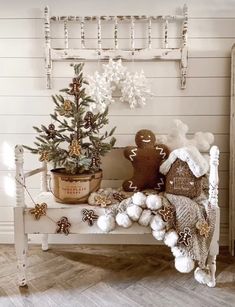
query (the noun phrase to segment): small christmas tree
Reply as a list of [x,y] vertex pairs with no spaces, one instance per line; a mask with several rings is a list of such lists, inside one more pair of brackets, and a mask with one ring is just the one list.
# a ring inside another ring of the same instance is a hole
[[[39,160],[41,161],[53,162],[55,167],[64,167],[66,173],[76,174],[81,173],[88,173],[100,170],[101,159],[100,157],[105,155],[114,145],[116,140],[112,136],[116,128],[113,128],[110,132],[106,132],[100,136],[99,132],[108,122],[107,116],[108,114],[108,108],[102,113],[94,114],[88,110],[90,103],[94,103],[90,96],[86,95],[85,86],[87,83],[83,76],[83,68],[84,64],[74,65],[75,76],[68,88],[60,90],[74,99],[68,99],[61,95],[52,96],[55,106],[54,114],[50,114],[52,122],[48,127],[41,125],[41,128],[33,127],[39,135],[36,137],[37,141],[35,142],[36,148],[25,146],[24,147],[30,150],[32,153],[40,155]],[[109,143],[104,141],[111,136]],[[57,129],[54,123],[59,124]]]

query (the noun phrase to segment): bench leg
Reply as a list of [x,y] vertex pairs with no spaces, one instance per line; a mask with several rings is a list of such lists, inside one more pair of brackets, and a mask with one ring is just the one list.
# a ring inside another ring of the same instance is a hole
[[48,249],[48,234],[42,234],[42,249],[43,251],[47,251]]
[[216,217],[215,228],[211,243],[208,259],[208,264],[211,276],[211,280],[207,285],[210,287],[215,287],[216,283],[215,272],[216,274],[216,258],[219,253],[219,243],[220,225],[220,210],[218,206],[216,209]]
[[24,223],[23,216],[24,208],[17,207],[14,211],[15,216],[14,220],[15,222],[14,229],[15,229],[14,233],[15,237],[15,248],[17,259],[17,264],[18,282],[19,286],[23,287],[27,285],[26,272],[26,261],[28,246],[28,236],[24,231]]
[[215,279],[216,269],[216,255],[212,256],[211,254],[208,259],[208,263],[211,276],[211,280],[207,285],[210,287],[215,287],[216,283],[216,277]]

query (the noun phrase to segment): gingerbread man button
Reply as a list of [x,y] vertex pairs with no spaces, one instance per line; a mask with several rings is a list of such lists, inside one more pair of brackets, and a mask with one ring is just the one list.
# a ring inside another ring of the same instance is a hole
[[126,191],[130,191],[134,192],[146,189],[154,189],[160,192],[164,190],[164,182],[165,184],[164,176],[159,172],[159,168],[162,162],[168,157],[169,151],[165,145],[161,144],[156,144],[156,139],[154,134],[151,130],[144,129],[137,132],[135,139],[137,147],[129,146],[125,148],[124,152],[124,156],[132,163],[133,169],[133,177],[123,182],[123,189]]

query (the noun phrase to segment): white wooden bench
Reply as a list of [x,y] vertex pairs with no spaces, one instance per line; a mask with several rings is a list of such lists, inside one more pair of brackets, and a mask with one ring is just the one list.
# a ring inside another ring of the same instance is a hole
[[[16,173],[16,206],[14,209],[15,243],[18,265],[18,281],[20,286],[24,286],[27,284],[26,273],[26,260],[28,245],[28,234],[38,234],[42,235],[42,248],[45,252],[48,248],[48,234],[55,234],[56,227],[55,222],[59,220],[62,216],[67,216],[71,224],[70,233],[79,235],[88,234],[92,236],[103,233],[96,225],[90,227],[82,221],[82,209],[86,208],[91,209],[90,205],[69,205],[56,203],[51,192],[49,193],[47,164],[44,162],[40,168],[27,172],[24,171],[24,153],[22,145],[17,145],[15,149]],[[209,253],[209,264],[212,277],[212,282],[207,286],[215,286],[216,256],[219,252],[219,247],[220,213],[218,205],[218,165],[219,151],[217,147],[213,146],[210,151],[210,164],[209,187],[209,200],[216,211],[216,225]],[[39,173],[41,174],[41,193],[33,200],[37,203],[47,203],[48,207],[46,216],[42,216],[39,220],[35,220],[33,216],[28,211],[35,206],[33,204],[27,205],[25,199],[25,193],[26,179]],[[151,228],[143,227],[136,223],[130,228],[126,229],[118,227],[108,235],[117,234],[127,235],[128,234],[143,235],[151,233]],[[104,208],[92,207],[97,215],[102,215],[104,212]]]

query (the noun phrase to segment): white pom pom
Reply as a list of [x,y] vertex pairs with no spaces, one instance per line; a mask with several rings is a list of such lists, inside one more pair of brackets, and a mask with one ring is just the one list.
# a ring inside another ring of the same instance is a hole
[[171,248],[171,251],[175,258],[176,257],[182,256],[182,254],[179,248],[175,246]]
[[116,216],[116,222],[118,225],[123,227],[126,228],[130,227],[132,224],[132,222],[127,214],[128,213],[122,212],[120,214],[119,212]]
[[98,218],[97,223],[98,227],[104,232],[108,232],[112,231],[115,227],[116,226],[114,217],[111,215],[103,215]]
[[190,257],[186,256],[175,257],[175,267],[179,272],[183,273],[187,273],[191,272],[194,268],[194,262]]
[[165,230],[161,230],[157,231],[159,230],[156,230],[152,231],[152,233],[153,237],[157,240],[163,240],[165,235]]
[[164,239],[164,243],[168,246],[170,247],[174,247],[177,243],[178,239],[178,233],[177,235],[176,231],[172,230],[168,232],[167,232]]
[[155,215],[152,219],[150,223],[150,226],[152,230],[160,230],[164,229],[166,224],[162,219],[160,215]]
[[211,282],[211,276],[204,270],[198,267],[194,272],[194,276],[195,280],[196,280],[201,284],[207,284]]
[[148,197],[147,195],[146,203],[147,207],[152,210],[156,210],[162,207],[162,202],[161,197],[160,197],[157,195],[149,195]]
[[136,205],[132,205],[126,208],[128,209],[126,211],[130,218],[134,221],[138,221],[141,215],[143,210],[142,209],[142,208]]
[[143,226],[147,227],[149,224],[152,218],[151,211],[152,210],[148,210],[147,209],[143,210],[143,211],[139,219],[138,223]]
[[141,207],[146,208],[146,197],[142,192],[139,192],[135,193],[132,197],[132,201],[134,205],[137,205]]

